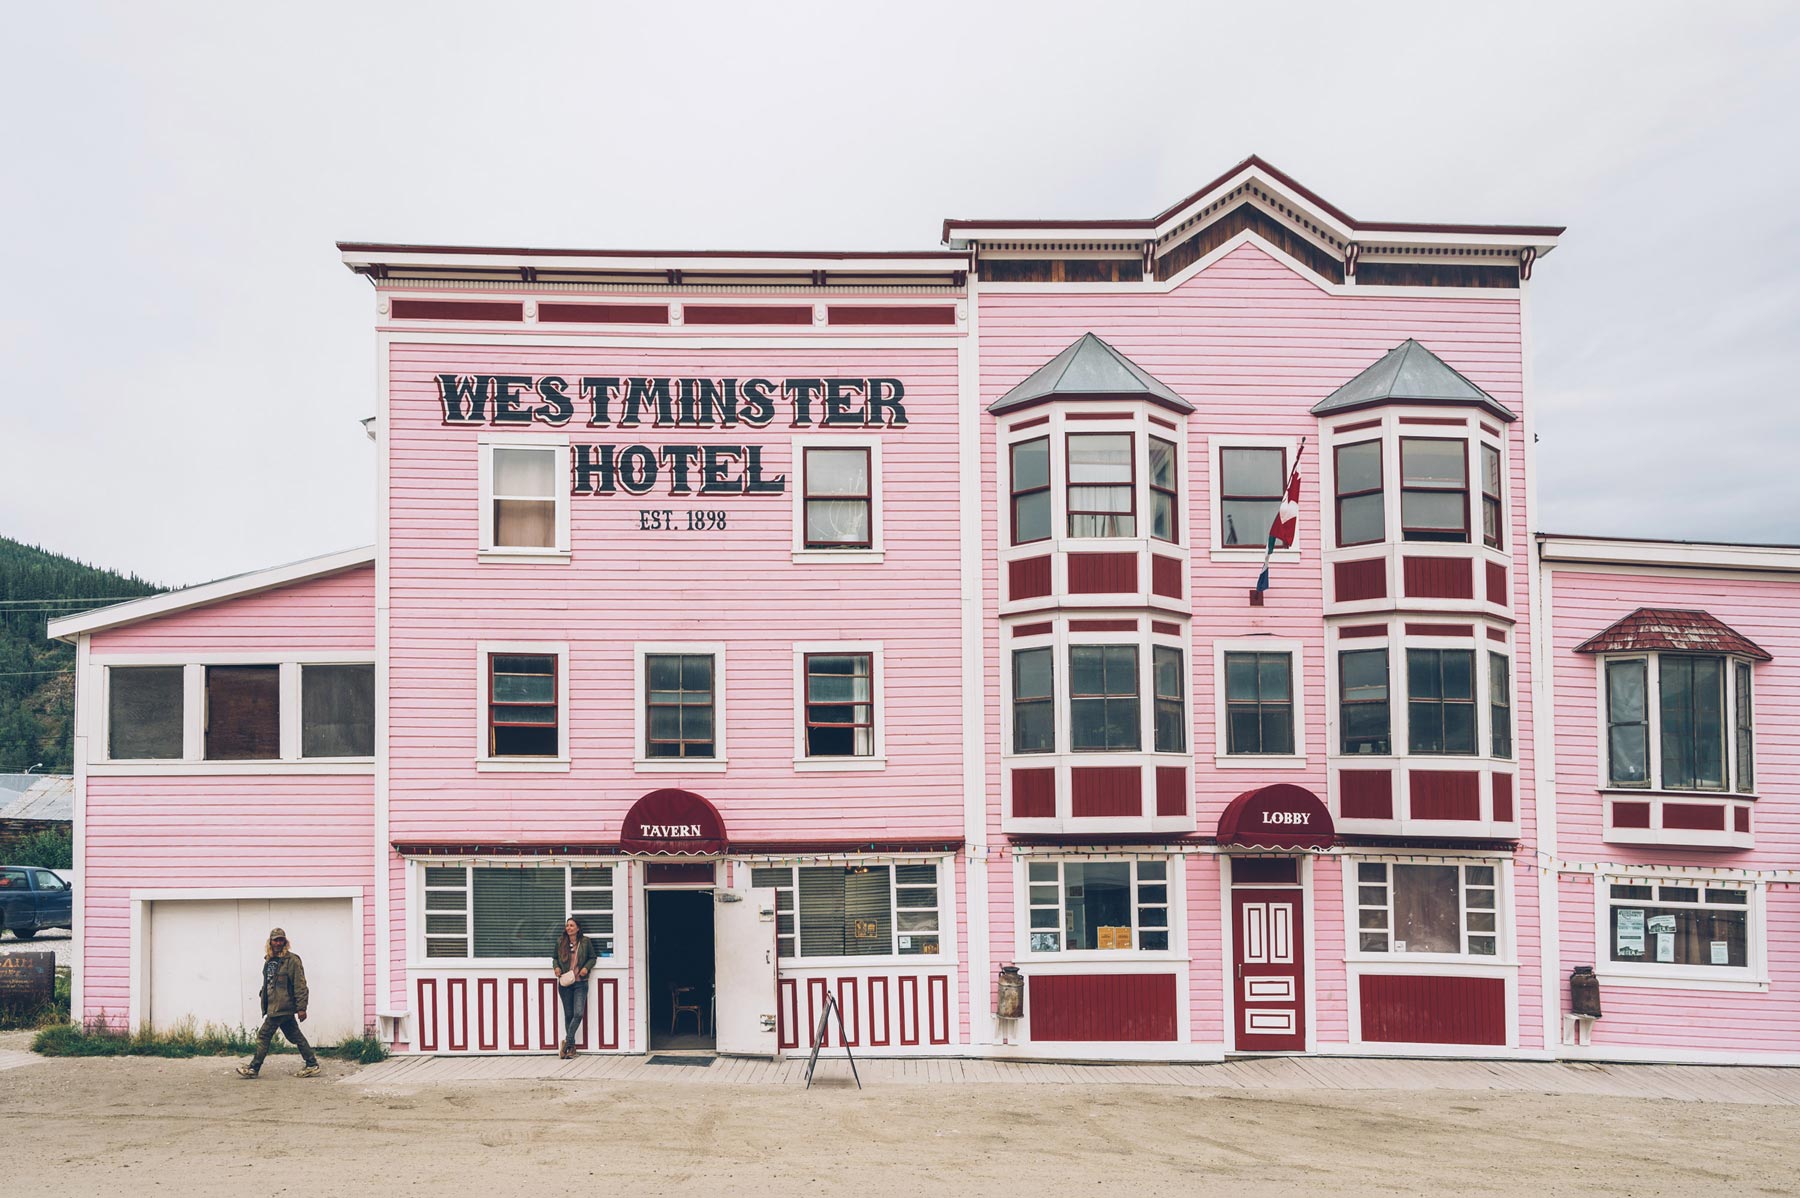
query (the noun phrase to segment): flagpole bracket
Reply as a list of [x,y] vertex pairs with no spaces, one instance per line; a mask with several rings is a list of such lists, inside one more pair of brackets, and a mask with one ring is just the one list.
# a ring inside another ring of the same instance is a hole
[[1264,592],[1253,588],[1249,590],[1249,602],[1252,607],[1260,607],[1264,605]]

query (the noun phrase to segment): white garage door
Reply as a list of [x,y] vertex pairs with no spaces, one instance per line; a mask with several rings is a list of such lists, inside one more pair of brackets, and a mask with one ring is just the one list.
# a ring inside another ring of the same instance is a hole
[[361,1031],[362,986],[360,949],[351,898],[160,900],[148,904],[146,939],[148,1019],[162,1031],[191,1018],[199,1028],[209,1024],[254,1029],[262,1020],[258,996],[267,932],[277,925],[287,932],[292,950],[303,958],[310,993],[308,1019],[303,1028],[309,1040],[328,1045]]

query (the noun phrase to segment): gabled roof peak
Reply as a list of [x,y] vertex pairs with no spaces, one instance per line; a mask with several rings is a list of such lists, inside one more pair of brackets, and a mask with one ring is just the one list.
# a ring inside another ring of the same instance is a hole
[[1518,419],[1515,414],[1419,342],[1409,337],[1327,396],[1310,410],[1315,415],[1330,415],[1384,403],[1461,404],[1480,406],[1507,423]]
[[993,403],[988,412],[999,415],[1055,398],[1126,400],[1145,400],[1183,414],[1193,412],[1193,405],[1092,332],[1087,332]]

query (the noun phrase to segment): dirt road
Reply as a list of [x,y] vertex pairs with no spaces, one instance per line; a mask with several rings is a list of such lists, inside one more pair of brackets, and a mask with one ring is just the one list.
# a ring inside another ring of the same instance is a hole
[[1227,1093],[1157,1087],[1043,1085],[891,1086],[863,1091],[507,1080],[366,1091],[334,1083],[354,1067],[331,1061],[321,1080],[294,1079],[295,1058],[277,1056],[255,1083],[235,1080],[225,1060],[88,1059],[51,1061],[0,1072],[0,1192],[9,1195],[387,1195],[709,1194],[721,1198],[978,1194],[1054,1198],[1067,1194],[1220,1195],[1572,1194],[1613,1195],[1792,1194],[1800,1176],[1800,1116],[1793,1107],[1438,1092]]

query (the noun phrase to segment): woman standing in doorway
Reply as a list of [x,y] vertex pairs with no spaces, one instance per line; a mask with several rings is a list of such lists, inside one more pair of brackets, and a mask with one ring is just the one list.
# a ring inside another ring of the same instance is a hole
[[559,1057],[570,1060],[575,1054],[576,1037],[585,1016],[588,988],[586,982],[597,957],[591,943],[584,934],[577,919],[571,915],[566,921],[553,950],[553,970],[557,977],[565,1025],[564,1035]]

